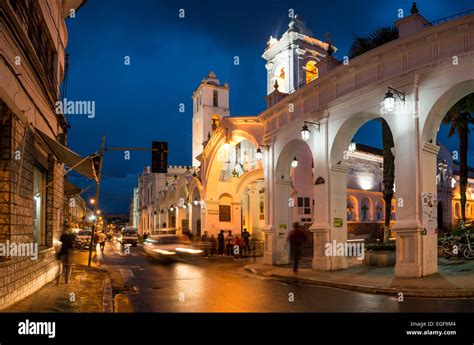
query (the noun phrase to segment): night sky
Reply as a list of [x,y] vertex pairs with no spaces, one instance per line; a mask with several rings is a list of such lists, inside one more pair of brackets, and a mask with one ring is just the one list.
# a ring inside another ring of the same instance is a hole
[[[398,9],[402,7],[408,16],[412,1],[281,1],[277,0],[265,1],[222,0],[218,1],[90,0],[76,13],[76,17],[67,19],[69,64],[66,99],[95,101],[95,118],[89,118],[85,115],[70,115],[69,147],[83,155],[99,151],[103,133],[107,139],[106,147],[151,147],[151,141],[169,141],[169,165],[191,165],[191,130],[192,108],[191,95],[210,70],[214,71],[222,83],[226,80],[230,85],[230,115],[256,115],[265,109],[266,81],[265,61],[261,57],[270,35],[279,37],[286,31],[289,20],[287,11],[291,8],[300,15],[317,38],[324,41],[328,36],[338,49],[334,57],[341,59],[348,51],[353,39],[353,34],[366,35],[375,28],[392,24],[397,19]],[[144,166],[151,164],[151,152],[131,151],[131,160],[125,160],[123,152],[107,152],[104,161],[100,208],[106,213],[127,213],[133,189]],[[429,20],[435,20],[473,8],[471,0],[425,0],[417,2],[420,13]],[[381,138],[373,135],[375,123],[368,123],[356,133],[355,141],[374,146],[381,146]],[[73,174],[71,181],[82,187],[90,187],[83,195],[87,197],[93,194],[95,184]],[[456,149],[458,142],[456,138],[445,140],[447,129],[441,128],[438,138],[451,149]],[[185,19],[178,18],[180,8],[185,9]],[[187,105],[184,113],[179,112],[179,103]],[[130,56],[130,65],[124,65],[125,56]],[[240,65],[234,65],[234,56],[239,56]]]

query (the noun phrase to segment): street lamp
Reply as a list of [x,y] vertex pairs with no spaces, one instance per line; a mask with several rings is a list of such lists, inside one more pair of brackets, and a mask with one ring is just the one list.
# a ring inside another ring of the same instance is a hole
[[101,214],[101,210],[97,210],[96,212],[99,216]]
[[305,142],[309,140],[310,136],[310,131],[306,124],[304,124],[303,128],[301,130],[301,136],[303,141],[305,141]]
[[349,146],[348,151],[351,153],[355,152],[356,148],[356,144],[355,142],[351,142]]
[[256,153],[256,157],[258,161],[261,161],[263,157],[263,153],[260,148],[257,148]]
[[96,216],[94,215],[90,215],[89,218],[89,220],[94,221],[96,220]]
[[172,206],[168,209],[172,212],[174,211],[174,207]]
[[385,95],[383,102],[384,110],[389,113],[393,112],[395,108],[395,99],[394,94],[402,101],[405,103],[405,94],[402,92],[390,87],[388,87],[388,91]]
[[96,199],[92,198],[89,200],[90,204],[93,204],[91,205],[95,204],[95,200]]
[[199,202],[197,198],[195,198],[193,202],[195,206],[198,206]]
[[298,161],[296,157],[295,156],[292,162],[291,161],[291,166],[292,168],[296,168],[298,165]]
[[319,133],[320,128],[320,124],[316,122],[304,121],[304,124],[301,130],[301,137],[304,142],[308,141],[310,137],[310,133],[311,133],[308,127],[308,125],[309,125],[313,126]]

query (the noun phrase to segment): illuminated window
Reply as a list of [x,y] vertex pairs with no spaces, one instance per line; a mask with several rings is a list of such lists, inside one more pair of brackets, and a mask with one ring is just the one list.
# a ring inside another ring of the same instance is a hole
[[309,61],[306,65],[305,69],[306,71],[306,83],[309,83],[314,80],[318,77],[318,70],[314,61]]
[[213,114],[215,115],[212,115],[212,131],[215,131],[219,125],[220,124],[221,116],[217,114]]

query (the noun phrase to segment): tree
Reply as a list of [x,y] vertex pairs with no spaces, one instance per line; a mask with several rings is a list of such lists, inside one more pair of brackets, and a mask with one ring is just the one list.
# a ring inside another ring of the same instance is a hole
[[350,59],[351,59],[368,51],[389,42],[398,38],[399,37],[399,33],[397,28],[393,26],[387,26],[385,27],[381,27],[377,29],[372,32],[366,37],[360,37],[354,34],[355,39],[350,48],[348,55]]
[[446,125],[450,125],[450,129],[448,133],[448,137],[453,136],[456,132],[459,139],[460,147],[459,153],[460,167],[460,186],[461,208],[461,213],[463,224],[466,220],[465,210],[466,204],[466,191],[468,176],[468,166],[467,162],[468,152],[468,143],[469,125],[474,123],[474,118],[471,113],[474,112],[474,94],[473,92],[459,101],[449,110],[444,118],[443,117],[442,123]]
[[394,160],[395,158],[392,152],[392,148],[394,147],[393,137],[389,127],[386,121],[382,117],[381,121],[382,127],[383,155],[383,196],[385,203],[385,216],[384,237],[383,239],[384,243],[388,243],[389,238],[390,234],[390,228],[392,205],[392,200],[394,193],[394,183],[395,175]]

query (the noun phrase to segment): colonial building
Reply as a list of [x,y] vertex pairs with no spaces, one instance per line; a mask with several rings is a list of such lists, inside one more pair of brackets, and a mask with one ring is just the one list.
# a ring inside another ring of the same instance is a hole
[[[266,62],[267,90],[267,109],[255,116],[230,116],[228,84],[221,87],[215,74],[210,72],[193,95],[193,167],[198,169],[196,174],[185,174],[155,200],[163,212],[160,225],[181,229],[189,227],[197,235],[204,229],[213,235],[222,230],[230,230],[237,235],[245,226],[253,237],[264,241],[264,262],[270,264],[285,264],[289,262],[289,247],[286,237],[294,220],[307,224],[313,236],[313,268],[319,270],[334,270],[348,268],[348,259],[344,257],[325,255],[324,246],[334,241],[343,243],[352,238],[366,238],[380,230],[385,218],[381,186],[383,161],[379,150],[350,142],[358,129],[372,119],[384,119],[393,138],[395,182],[391,224],[396,238],[397,260],[394,275],[402,277],[421,277],[437,271],[437,227],[449,227],[459,216],[456,192],[456,164],[436,142],[437,131],[446,112],[461,98],[474,91],[473,45],[469,43],[474,31],[474,15],[467,15],[437,22],[428,22],[413,5],[410,15],[394,22],[399,32],[399,38],[366,52],[346,63],[337,60],[331,55],[337,48],[315,38],[300,17],[293,18],[281,38],[271,37],[262,56]],[[453,54],[463,61],[457,65],[452,64]],[[388,90],[397,90],[396,99]],[[438,193],[440,203],[435,202]]]
[[1,0],[0,5],[0,184],[0,243],[5,246],[29,245],[38,248],[38,256],[34,257],[29,253],[2,253],[0,260],[0,308],[4,308],[34,292],[57,276],[61,268],[55,256],[55,252],[64,222],[64,163],[93,178],[91,160],[84,160],[65,147],[66,143],[67,124],[64,115],[55,111],[55,104],[59,98],[61,82],[65,74],[65,49],[67,42],[66,18],[81,6],[81,0],[48,1],[25,1]]
[[168,190],[171,192],[175,187],[178,179],[186,174],[191,174],[189,168],[181,166],[169,166],[166,173],[151,173],[151,169],[148,165],[138,179],[138,187],[136,193],[136,203],[133,204],[138,208],[135,214],[137,217],[135,220],[140,235],[147,233],[152,233],[160,228],[167,227],[176,227],[176,222],[172,215],[168,216],[168,208],[173,206],[157,202],[165,195]]

